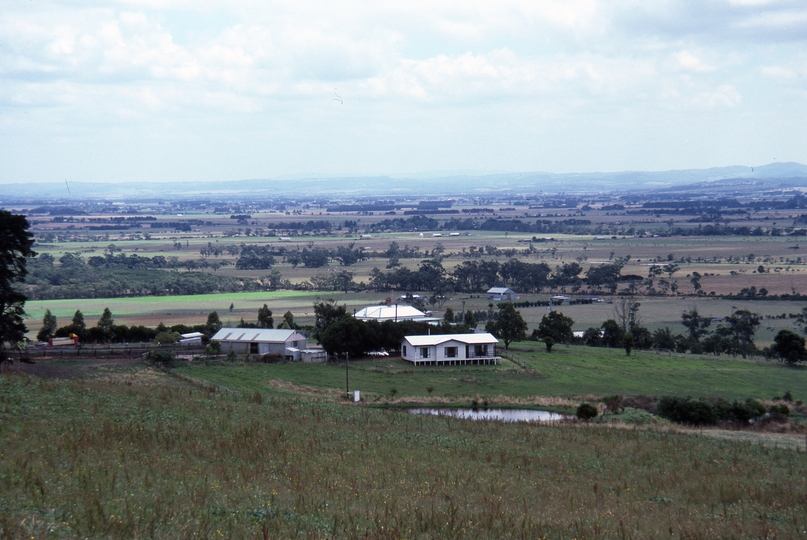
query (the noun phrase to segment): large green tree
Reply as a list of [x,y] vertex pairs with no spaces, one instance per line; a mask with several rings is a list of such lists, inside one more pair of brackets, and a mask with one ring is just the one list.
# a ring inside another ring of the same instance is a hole
[[552,311],[542,317],[537,330],[537,336],[546,341],[548,337],[555,343],[569,343],[573,337],[572,329],[574,322],[571,318],[557,311]]
[[520,341],[526,339],[527,324],[523,319],[519,311],[515,309],[512,303],[507,302],[499,304],[499,310],[498,317],[494,323],[488,327],[496,337],[503,340],[505,344],[505,349],[509,349],[509,344],[514,341]]
[[24,304],[27,297],[15,286],[24,280],[27,272],[26,268],[27,258],[37,255],[32,249],[34,241],[27,219],[21,215],[17,215],[5,210],[0,210],[0,360],[5,359],[5,343],[10,342],[17,342],[22,340],[27,330],[24,321]]

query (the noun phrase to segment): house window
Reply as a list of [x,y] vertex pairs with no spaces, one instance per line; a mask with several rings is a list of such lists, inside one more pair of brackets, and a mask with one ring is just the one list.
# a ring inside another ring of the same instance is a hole
[[420,357],[423,358],[429,358],[429,348],[427,347],[422,347],[420,350],[421,354]]
[[407,348],[404,344],[404,346],[402,346],[402,354],[405,358],[407,355]]
[[251,342],[250,345],[250,354],[258,354],[259,350],[259,344],[255,342]]
[[456,358],[458,355],[458,347],[445,347],[445,357],[450,358]]
[[487,345],[482,344],[484,345],[475,345],[475,356],[480,357],[487,356]]

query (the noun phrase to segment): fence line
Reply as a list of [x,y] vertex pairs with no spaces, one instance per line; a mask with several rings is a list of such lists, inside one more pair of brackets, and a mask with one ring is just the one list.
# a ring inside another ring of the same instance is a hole
[[20,353],[20,357],[25,357],[33,359],[40,358],[92,358],[115,357],[131,357],[140,356],[154,349],[168,350],[175,353],[200,354],[204,353],[204,348],[197,345],[181,345],[177,344],[163,345],[148,343],[133,343],[127,344],[93,345],[89,346],[35,347],[28,348]]

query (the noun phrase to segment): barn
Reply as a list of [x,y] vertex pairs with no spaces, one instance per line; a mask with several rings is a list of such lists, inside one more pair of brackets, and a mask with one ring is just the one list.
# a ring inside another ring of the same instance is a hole
[[270,355],[281,356],[289,360],[301,360],[300,351],[306,349],[306,337],[294,330],[288,329],[225,328],[221,328],[211,339],[221,344],[222,352],[234,351],[239,354]]
[[514,301],[519,298],[513,290],[508,288],[502,287],[492,287],[487,292],[485,297],[489,300],[510,301]]

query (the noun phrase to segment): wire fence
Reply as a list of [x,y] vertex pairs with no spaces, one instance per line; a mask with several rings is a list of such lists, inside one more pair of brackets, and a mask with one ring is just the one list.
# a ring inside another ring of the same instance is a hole
[[174,344],[162,345],[151,343],[126,343],[120,344],[73,346],[43,347],[30,347],[20,352],[20,357],[26,357],[31,359],[54,358],[98,358],[121,357],[136,357],[146,355],[149,351],[157,348],[172,352],[176,355],[201,355],[204,351],[204,347],[197,345]]

